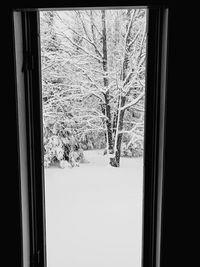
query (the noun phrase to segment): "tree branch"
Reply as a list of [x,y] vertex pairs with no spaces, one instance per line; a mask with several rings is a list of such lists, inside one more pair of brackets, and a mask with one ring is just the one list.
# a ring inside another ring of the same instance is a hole
[[83,36],[73,29],[69,27],[69,29],[75,33],[77,35],[82,38],[93,46],[97,54],[102,58],[103,58],[102,54],[100,53],[97,47],[94,42],[93,42],[87,38]]
[[58,34],[64,37],[74,46],[75,46],[81,50],[89,56],[93,58],[94,59],[95,59],[100,63],[104,62],[103,61],[102,59],[96,56],[95,56],[85,49],[71,40],[70,38],[63,33],[64,34]]
[[142,93],[132,101],[119,109],[124,110],[134,105],[142,99],[144,95],[144,92]]
[[131,45],[133,45],[137,38],[141,30],[138,30],[138,31],[131,42],[128,44],[126,49],[129,49]]

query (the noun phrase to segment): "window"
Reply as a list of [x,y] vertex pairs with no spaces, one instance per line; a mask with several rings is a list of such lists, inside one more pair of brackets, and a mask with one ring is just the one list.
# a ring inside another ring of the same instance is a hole
[[[123,18],[123,11],[131,10],[129,16],[134,15],[134,10],[141,10],[141,43],[144,39],[142,35],[143,23],[147,23],[147,40],[146,44],[147,58],[145,78],[145,106],[144,135],[144,168],[141,201],[142,205],[141,242],[141,264],[136,267],[159,266],[162,204],[162,182],[164,158],[164,138],[165,104],[166,72],[167,40],[167,9],[162,7],[134,8],[128,9],[124,7],[112,9],[108,8],[99,9],[93,17],[92,9],[86,9],[82,12],[75,12],[82,25],[82,29],[72,28],[70,37],[65,35],[73,48],[73,53],[68,59],[73,57],[84,62],[85,66],[78,72],[73,70],[74,66],[70,69],[71,80],[63,81],[63,77],[57,77],[57,80],[53,80],[54,76],[44,79],[44,68],[52,67],[52,62],[47,60],[41,63],[41,56],[45,55],[41,49],[47,49],[44,31],[42,36],[41,30],[48,32],[49,28],[41,27],[41,21],[45,14],[45,10],[30,11],[26,10],[14,11],[13,15],[14,21],[16,65],[16,77],[19,127],[19,138],[22,199],[23,258],[24,267],[30,258],[34,266],[50,266],[48,260],[48,239],[49,231],[46,225],[48,217],[45,210],[47,202],[45,195],[48,189],[45,185],[45,176],[44,165],[47,163],[44,150],[43,127],[45,102],[50,98],[44,94],[45,82],[50,86],[54,84],[57,88],[67,84],[74,91],[78,77],[72,77],[78,74],[87,77],[80,82],[90,83],[90,92],[101,98],[101,95],[93,88],[102,85],[98,82],[91,87],[91,78],[85,71],[88,65],[85,61],[85,54],[99,61],[101,56],[105,56],[104,49],[105,39],[99,39],[99,43],[89,40],[87,34],[87,25],[96,26],[96,23],[84,25],[84,12],[91,12],[90,19],[98,19],[99,13],[103,22],[106,12],[112,12],[116,28],[119,16],[115,16],[115,12],[121,13]],[[87,101],[87,107],[91,109],[85,113],[86,105],[76,114],[75,109],[68,111],[68,117],[75,118],[75,113],[80,119],[80,112],[87,115],[85,123],[87,130],[97,126],[103,130],[97,132],[101,135],[106,132],[103,137],[97,136],[98,140],[103,139],[102,149],[107,142],[107,153],[110,157],[111,166],[114,152],[117,152],[117,139],[109,144],[109,136],[108,125],[101,119],[93,123],[93,127],[88,123],[88,116],[94,116],[99,110],[92,110],[90,105],[95,103],[93,97],[93,103]],[[120,109],[131,108],[133,101],[142,95],[142,91],[137,91]],[[68,103],[72,106],[76,103],[76,108],[80,108],[80,98]],[[62,16],[62,10],[55,12],[60,21],[66,23]],[[47,22],[51,20],[53,11],[46,12]],[[122,44],[117,40],[115,45],[117,58],[120,50],[116,48]],[[55,42],[48,44],[49,51],[53,53]],[[109,74],[103,61],[102,66],[104,73]],[[120,111],[116,107],[111,113],[114,118],[114,112]],[[124,26],[124,31],[128,30],[128,21]],[[129,131],[128,126],[119,131]],[[114,165],[119,165],[115,157]],[[80,83],[78,89],[77,94],[80,94]],[[117,248],[126,250],[126,246]],[[68,11],[67,15],[72,14],[72,10]],[[81,37],[81,30],[86,32]],[[67,43],[61,44],[60,50]],[[109,64],[116,64],[116,59]],[[85,267],[88,262],[81,262]],[[96,64],[94,69],[100,71]],[[107,82],[104,74],[103,82]],[[133,43],[134,38],[127,43]],[[133,110],[127,116],[133,115]],[[58,62],[63,62],[61,57]],[[106,29],[103,23],[102,29]],[[106,30],[112,31],[112,27]],[[84,45],[86,41],[90,45]],[[95,55],[90,51],[96,51]],[[138,118],[142,114],[138,112]],[[114,254],[118,253],[116,248]],[[127,38],[123,37],[122,42]],[[137,32],[132,35],[137,36]],[[121,203],[117,203],[118,208]],[[91,27],[91,35],[93,30]],[[67,100],[69,100],[69,92]],[[113,151],[111,146],[113,143]],[[55,66],[54,71],[57,71]]]
[[148,12],[146,8],[95,8],[80,10],[54,10],[40,11],[41,68],[42,72],[42,88],[45,182],[46,224],[47,266],[85,266],[89,267],[98,266],[141,266],[142,236],[143,172],[143,165],[145,101],[146,56],[147,33],[146,28]]

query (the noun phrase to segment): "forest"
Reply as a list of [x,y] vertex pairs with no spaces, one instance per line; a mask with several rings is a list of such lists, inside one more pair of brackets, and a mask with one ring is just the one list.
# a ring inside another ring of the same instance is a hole
[[120,167],[120,157],[143,157],[144,140],[145,98],[146,52],[147,37],[146,28],[146,9],[98,9],[87,10],[47,11],[40,12],[40,31],[41,53],[42,88],[43,130],[44,157],[45,167],[57,164],[61,167],[69,166],[74,167],[87,160],[84,155],[84,150],[101,149],[107,160],[109,165],[113,167]]

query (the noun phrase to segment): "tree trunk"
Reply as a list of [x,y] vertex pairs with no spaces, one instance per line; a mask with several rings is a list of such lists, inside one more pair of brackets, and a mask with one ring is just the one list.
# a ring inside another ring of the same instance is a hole
[[[120,165],[121,151],[121,147],[123,135],[124,134],[120,132],[123,130],[123,123],[125,110],[120,110],[122,111],[118,112],[118,116],[120,116],[119,118],[119,122],[117,126],[116,137],[115,135],[116,141],[115,139],[116,144],[115,151],[115,156],[112,161],[112,166],[117,167],[121,166]],[[125,97],[121,97],[121,100],[120,107],[123,107],[125,104],[126,99]]]
[[113,118],[113,127],[112,125],[113,131],[113,139],[115,140],[117,130],[118,118],[119,111],[120,99],[120,95],[118,98],[118,102],[117,109],[114,113]]
[[108,149],[107,153],[112,154],[114,152],[113,149],[113,141],[112,130],[111,115],[111,111],[108,98],[110,96],[107,94],[104,95],[105,99],[105,107],[107,119],[106,121],[107,133],[107,137]]
[[[114,153],[113,148],[113,141],[112,130],[111,115],[110,98],[109,94],[109,90],[107,90],[108,84],[108,78],[104,76],[103,80],[105,91],[106,91],[104,95],[105,101],[105,110],[107,118],[106,122],[107,132],[107,145],[108,143],[107,151],[108,149],[107,153],[111,154]],[[107,61],[107,48],[106,23],[105,10],[103,10],[101,11],[102,17],[102,32],[103,56],[103,61],[102,65],[104,73],[106,74],[108,70]],[[112,163],[112,159],[110,159],[110,165]]]
[[[123,135],[122,131],[123,129],[123,122],[124,118],[125,110],[120,110],[120,108],[124,106],[126,101],[126,97],[125,96],[121,96],[121,99],[119,99],[119,109],[118,113],[119,119],[117,126],[115,137],[115,142],[116,144],[114,149],[115,151],[115,157],[114,157],[112,162],[112,166],[117,167],[121,166],[120,165],[121,151],[121,147]],[[129,49],[127,50],[124,56],[123,65],[122,69],[121,76],[122,81],[125,81],[127,75],[127,71],[129,62],[129,54],[128,56]],[[126,26],[126,30],[129,31],[128,34],[126,41],[126,45],[127,44],[131,41],[131,37],[130,32],[131,24],[129,29],[128,27],[129,21]],[[127,18],[130,19],[131,14],[131,10],[129,9],[127,12]]]

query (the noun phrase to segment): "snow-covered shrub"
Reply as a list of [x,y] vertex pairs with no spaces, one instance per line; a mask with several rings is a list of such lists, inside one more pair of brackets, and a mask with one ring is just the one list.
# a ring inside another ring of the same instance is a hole
[[128,149],[125,143],[122,143],[121,148],[121,156],[124,157],[133,157],[131,149],[128,147]]
[[122,143],[121,152],[121,156],[124,157],[142,157],[143,155],[143,142],[140,140],[138,140],[134,142],[127,146],[127,144],[126,143]]
[[105,148],[106,146],[105,134],[102,132],[94,132],[93,130],[93,132],[82,135],[81,139],[80,140],[80,145],[83,150],[101,149]]
[[71,164],[67,161],[65,160],[61,160],[60,163],[60,167],[63,168],[67,167],[71,167]]
[[45,167],[48,167],[56,164],[63,168],[70,165],[70,166],[75,167],[73,166],[78,166],[79,162],[83,161],[84,160],[84,156],[83,151],[80,147],[79,143],[71,132],[61,127],[59,127],[54,124],[52,127],[47,127],[44,131],[44,163]]
[[58,162],[62,160],[64,156],[64,150],[62,142],[59,138],[59,137],[55,135],[51,135],[53,136],[47,137],[47,140],[45,140],[44,149],[44,158],[45,166],[47,167],[52,164]]
[[80,145],[83,150],[87,150],[88,148],[86,144],[81,143]]

